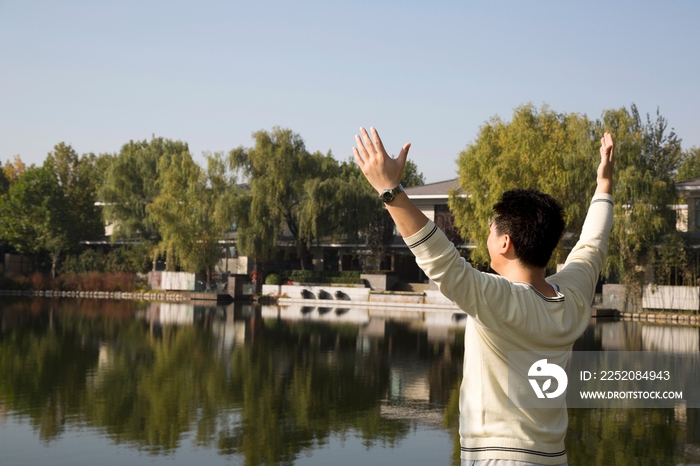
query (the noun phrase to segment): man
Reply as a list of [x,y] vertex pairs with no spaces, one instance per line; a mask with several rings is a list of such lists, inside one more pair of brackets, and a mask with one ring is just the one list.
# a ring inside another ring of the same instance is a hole
[[[465,337],[464,375],[460,393],[460,434],[462,465],[497,466],[564,465],[567,461],[564,442],[568,421],[565,405],[557,409],[536,407],[511,407],[524,392],[509,392],[508,353],[548,355],[551,362],[561,366],[565,365],[573,343],[587,327],[596,283],[603,264],[612,223],[613,139],[607,132],[601,140],[601,160],[597,172],[597,185],[580,238],[560,272],[545,279],[545,267],[562,234],[564,226],[561,207],[552,197],[534,190],[507,191],[494,207],[495,216],[487,242],[492,268],[498,275],[480,272],[470,266],[436,226],[408,199],[400,184],[410,144],[404,145],[396,159],[389,157],[376,130],[371,128],[372,137],[361,127],[361,135],[356,135],[355,159],[370,183],[380,194],[399,231],[425,273],[437,283],[442,293],[468,314]],[[527,367],[519,373],[522,386],[527,386]]]

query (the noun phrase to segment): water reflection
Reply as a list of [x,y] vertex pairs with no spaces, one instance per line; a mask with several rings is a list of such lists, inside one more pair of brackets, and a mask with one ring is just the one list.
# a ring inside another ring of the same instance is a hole
[[[242,306],[196,306],[179,303],[141,304],[131,302],[76,300],[19,300],[0,304],[0,414],[29,426],[46,445],[55,445],[71,430],[94,432],[112,442],[165,458],[205,450],[248,465],[294,463],[342,438],[357,438],[368,451],[406,446],[407,439],[419,432],[439,429],[452,437],[452,452],[434,448],[429,455],[459,465],[458,401],[462,370],[464,320],[450,313],[415,313],[353,307],[289,308]],[[682,409],[569,410],[570,424],[567,447],[571,464],[671,464],[700,463],[700,420],[696,410]],[[578,350],[631,350],[698,351],[698,329],[631,322],[608,322],[591,326],[576,344]],[[6,423],[0,438],[15,423]],[[338,459],[350,465],[353,458]]]

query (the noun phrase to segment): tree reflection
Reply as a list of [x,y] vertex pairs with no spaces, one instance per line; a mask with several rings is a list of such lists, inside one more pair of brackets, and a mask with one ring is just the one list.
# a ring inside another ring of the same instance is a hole
[[358,329],[351,326],[341,328],[255,321],[255,338],[223,354],[211,330],[203,326],[166,326],[157,332],[146,322],[114,309],[99,317],[76,306],[77,301],[55,302],[53,309],[16,320],[11,314],[23,312],[19,303],[3,309],[3,320],[15,322],[0,335],[0,403],[16,415],[29,419],[41,438],[48,442],[58,437],[69,424],[83,423],[96,428],[119,444],[126,443],[153,454],[170,454],[191,431],[195,445],[216,448],[224,455],[242,455],[249,465],[291,463],[302,452],[327,443],[332,435],[358,435],[366,445],[397,445],[410,431],[409,421],[382,419],[381,402],[389,391],[389,363],[378,346],[366,353],[355,351]]
[[[335,439],[358,438],[365,447],[400,447],[415,426],[421,411],[400,412],[407,403],[419,404],[421,409],[440,410],[442,426],[453,437],[452,465],[460,465],[459,404],[463,344],[461,332],[440,344],[410,322],[387,321],[371,331],[352,324],[335,324],[260,318],[260,314],[232,317],[224,322],[213,313],[191,325],[161,326],[136,317],[147,313],[132,302],[60,300],[3,301],[0,313],[0,412],[27,420],[42,440],[50,443],[70,427],[96,429],[116,443],[128,445],[154,455],[172,455],[185,443],[218,451],[222,455],[240,457],[246,465],[288,464]],[[566,442],[570,464],[610,465],[699,463],[700,419],[695,410],[625,409],[569,409],[570,424]],[[228,323],[237,335],[225,342]],[[603,340],[594,335],[593,344],[600,345]]]

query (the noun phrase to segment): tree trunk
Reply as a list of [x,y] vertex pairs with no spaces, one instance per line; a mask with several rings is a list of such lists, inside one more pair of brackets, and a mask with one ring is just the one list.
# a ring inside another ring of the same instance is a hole
[[313,265],[311,259],[310,261],[309,249],[305,241],[300,241],[300,258],[301,266],[302,270],[313,270]]
[[58,254],[52,254],[52,261],[51,274],[51,278],[54,279],[56,278],[57,265],[58,259]]

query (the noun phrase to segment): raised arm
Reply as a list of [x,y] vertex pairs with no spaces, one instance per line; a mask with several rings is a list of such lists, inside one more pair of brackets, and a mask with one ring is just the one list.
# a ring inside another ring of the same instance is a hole
[[[357,147],[353,148],[355,159],[364,174],[370,183],[379,194],[388,189],[393,189],[399,185],[402,177],[409,149],[410,143],[405,144],[401,149],[396,159],[389,157],[375,128],[370,128],[372,138],[364,128],[360,128],[360,135],[355,136]],[[417,208],[404,192],[400,192],[392,201],[385,204],[403,238],[407,238],[421,230],[428,222],[428,218]]]
[[601,161],[597,171],[597,187],[595,193],[598,194],[603,193],[612,195],[613,189],[613,178],[614,156],[614,145],[612,137],[607,131],[601,139],[601,145],[600,149]]
[[586,218],[584,222],[579,240],[568,256],[563,269],[555,275],[549,278],[549,282],[558,283],[562,279],[564,283],[573,284],[581,291],[588,301],[592,301],[599,275],[604,264],[607,251],[608,239],[612,227],[613,217],[613,204],[612,200],[614,156],[614,145],[612,136],[606,132],[601,140],[600,154],[601,160],[597,170],[597,186]]

